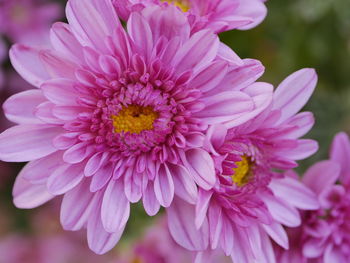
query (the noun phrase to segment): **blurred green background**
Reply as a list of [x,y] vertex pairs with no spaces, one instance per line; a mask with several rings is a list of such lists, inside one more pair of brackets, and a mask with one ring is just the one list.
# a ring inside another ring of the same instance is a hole
[[[327,158],[329,145],[333,136],[340,130],[350,132],[350,0],[269,0],[267,4],[269,12],[265,21],[255,29],[247,31],[234,31],[223,33],[220,38],[237,52],[241,58],[254,58],[262,61],[266,68],[266,73],[262,79],[277,86],[285,77],[297,70],[306,67],[311,67],[316,69],[319,75],[319,84],[306,109],[314,112],[316,119],[316,124],[313,130],[308,136],[317,140],[320,145],[320,151],[313,157],[301,162],[301,171],[317,160]],[[11,225],[17,230],[30,231],[28,227],[28,217],[34,212],[15,209],[11,201],[11,190],[15,177],[15,173],[0,186],[0,205],[1,213],[11,214],[13,219]],[[151,219],[147,217],[140,206],[134,206],[129,224],[123,240],[127,240],[136,236]],[[18,172],[21,166],[17,164],[11,164],[11,169]],[[61,2],[63,6],[66,1],[56,1]]]

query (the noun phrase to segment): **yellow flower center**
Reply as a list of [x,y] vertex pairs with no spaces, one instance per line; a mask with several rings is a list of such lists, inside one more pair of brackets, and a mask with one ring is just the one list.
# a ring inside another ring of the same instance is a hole
[[172,4],[180,8],[183,12],[187,12],[190,8],[190,4],[188,0],[161,0],[161,2],[169,2],[167,3]]
[[248,182],[251,175],[251,171],[250,166],[251,168],[251,162],[250,158],[246,156],[241,156],[242,160],[238,162],[236,162],[237,167],[231,169],[235,172],[234,173],[231,178],[232,178],[233,182],[237,184],[239,187],[243,186]]
[[148,106],[144,107],[136,105],[130,105],[126,107],[123,106],[122,110],[116,115],[112,115],[113,126],[114,128],[114,132],[118,133],[125,132],[123,133],[129,132],[138,134],[145,130],[152,130],[154,121],[159,117],[158,113],[154,111],[152,107]]

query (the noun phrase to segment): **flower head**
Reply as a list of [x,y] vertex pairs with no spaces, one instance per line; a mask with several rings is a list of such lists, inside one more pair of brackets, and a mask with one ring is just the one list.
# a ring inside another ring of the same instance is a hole
[[266,15],[267,10],[264,4],[265,0],[182,0],[113,0],[118,14],[126,21],[130,14],[134,10],[141,10],[147,6],[162,5],[174,5],[181,11],[185,12],[191,25],[193,31],[197,31],[207,27],[218,33],[234,29],[250,29],[262,22]]
[[60,16],[61,12],[59,5],[51,3],[52,4],[44,4],[44,1],[38,0],[13,0],[9,1],[5,0],[0,0],[0,33],[8,37],[11,41],[16,42],[25,43],[33,45],[45,45],[48,40],[48,36],[47,32],[49,29],[51,23]]
[[[251,120],[241,125],[228,129],[223,126],[212,126],[208,131],[205,146],[214,160],[217,174],[217,183],[213,189],[209,190],[200,189],[196,207],[176,201],[169,209],[169,226],[172,234],[178,243],[191,250],[200,250],[222,248],[227,255],[232,257],[233,262],[275,262],[270,237],[283,247],[288,249],[288,239],[282,225],[294,227],[302,223],[297,209],[317,209],[318,205],[315,195],[299,181],[296,175],[288,170],[296,166],[296,160],[308,157],[317,150],[317,143],[311,140],[300,139],[313,125],[314,121],[311,113],[296,113],[303,107],[315,88],[317,77],[313,69],[305,69],[297,72],[288,77],[275,91],[273,101],[266,110]],[[179,230],[173,226],[181,224],[186,225],[183,230]],[[195,223],[188,219],[195,216]],[[191,235],[185,232],[191,230]],[[204,237],[209,236],[209,240]]]
[[169,207],[175,194],[190,203],[196,203],[197,186],[210,190],[216,182],[214,164],[208,152],[202,149],[207,127],[213,124],[224,124],[230,127],[249,120],[264,109],[271,99],[273,90],[268,86],[257,90],[253,84],[263,71],[261,64],[253,60],[241,60],[225,46],[220,45],[218,37],[207,29],[190,35],[190,25],[185,15],[174,6],[153,6],[131,14],[125,31],[115,13],[110,0],[89,1],[69,0],[67,6],[67,16],[69,24],[56,23],[51,30],[52,49],[37,49],[17,44],[10,51],[11,62],[23,77],[39,89],[19,93],[8,99],[4,106],[7,118],[19,124],[0,135],[0,159],[7,161],[30,161],[21,172],[16,181],[13,193],[17,207],[30,208],[37,206],[58,195],[64,194],[61,211],[61,222],[65,229],[74,230],[87,227],[89,246],[98,253],[104,253],[115,245],[123,232],[130,213],[130,204],[141,200],[148,215],[155,215],[161,206]]
[[[350,143],[347,134],[341,132],[335,136],[331,149],[330,160],[318,162],[307,170],[303,178],[304,183],[317,194],[320,205],[319,209],[315,211],[308,211],[303,214],[303,219],[301,227],[296,230],[300,234],[292,236],[291,251],[279,251],[279,257],[283,263],[290,263],[291,254],[295,258],[303,258],[303,262],[334,262],[347,263],[350,255],[350,170],[349,162],[350,158]],[[293,231],[289,231],[291,236]]]

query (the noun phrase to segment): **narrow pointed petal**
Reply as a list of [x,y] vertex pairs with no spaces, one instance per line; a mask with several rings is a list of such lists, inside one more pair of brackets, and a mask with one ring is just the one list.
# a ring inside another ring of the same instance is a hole
[[294,115],[304,106],[311,96],[316,86],[317,82],[317,75],[314,69],[303,69],[294,73],[284,80],[278,87],[275,92],[274,99],[274,109],[281,109],[282,115],[279,121],[281,122]]
[[130,213],[130,204],[125,195],[123,190],[124,186],[123,182],[118,180],[111,180],[107,187],[103,198],[101,210],[101,214],[102,222],[104,229],[108,232],[113,233],[118,231],[118,229],[124,228],[129,217]]

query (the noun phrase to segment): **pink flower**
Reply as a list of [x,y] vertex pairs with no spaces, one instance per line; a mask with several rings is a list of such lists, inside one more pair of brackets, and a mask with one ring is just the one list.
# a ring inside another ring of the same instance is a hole
[[2,38],[0,36],[0,90],[3,89],[4,80],[4,76],[3,69],[2,65],[6,58],[7,49],[4,42]]
[[7,118],[19,124],[0,134],[0,156],[2,160],[19,162],[30,161],[18,176],[13,190],[14,202],[19,208],[33,208],[58,195],[64,195],[61,210],[61,223],[66,230],[78,230],[86,226],[89,246],[97,253],[105,253],[117,243],[129,218],[130,202],[135,203],[142,199],[145,210],[150,215],[156,214],[161,206],[169,207],[175,194],[190,203],[196,203],[197,186],[209,190],[215,185],[216,177],[212,158],[202,147],[208,125],[224,123],[229,127],[245,122],[263,110],[271,100],[272,92],[270,85],[253,82],[262,75],[263,68],[259,62],[252,60],[241,60],[225,46],[220,46],[218,37],[206,29],[190,36],[190,26],[185,15],[173,6],[155,6],[131,14],[127,24],[128,34],[122,27],[109,0],[70,0],[67,5],[68,24],[58,23],[52,27],[51,36],[53,49],[38,49],[16,44],[10,51],[11,63],[25,79],[39,88],[14,95],[5,102],[4,107]]
[[[350,252],[350,168],[349,164],[350,156],[350,144],[348,136],[343,132],[336,135],[332,144],[330,155],[330,160],[320,161],[308,169],[303,178],[303,182],[313,190],[317,194],[320,205],[320,209],[316,211],[308,211],[304,213],[302,226],[297,230],[301,235],[294,236],[291,245],[291,251],[284,251],[279,253],[283,263],[293,263],[289,259],[292,257],[303,257],[305,263],[316,263],[331,262],[344,263],[349,262]],[[293,229],[289,230],[292,234]]]
[[302,209],[318,209],[318,204],[314,193],[302,184],[294,173],[286,171],[297,166],[296,160],[308,157],[318,149],[316,141],[299,139],[313,127],[314,120],[312,114],[308,112],[297,114],[311,96],[317,81],[317,76],[313,69],[303,69],[293,74],[283,81],[275,91],[273,101],[266,110],[253,119],[241,125],[230,129],[217,125],[210,128],[207,133],[206,147],[214,160],[218,179],[215,187],[210,190],[200,189],[197,203],[195,207],[180,200],[176,200],[168,210],[168,222],[171,233],[177,242],[190,250],[199,251],[221,248],[227,255],[232,257],[233,262],[248,262],[271,263],[275,262],[272,246],[269,237],[283,247],[288,249],[288,239],[282,225],[293,227],[300,225],[301,221],[297,208]]
[[267,10],[264,4],[265,0],[113,0],[118,14],[125,20],[127,20],[131,12],[137,10],[141,10],[147,6],[162,5],[173,4],[186,14],[194,32],[205,28],[209,28],[218,33],[234,29],[249,29],[254,27],[261,23],[267,14]]
[[[151,263],[191,263],[195,259],[196,253],[187,250],[180,246],[172,239],[167,226],[166,218],[162,216],[163,217],[158,218],[152,226],[147,229],[143,237],[137,240],[128,254],[123,260],[118,261],[118,263],[130,263],[134,262]],[[203,258],[203,262],[209,263],[218,262],[222,263],[229,262],[229,260],[221,251],[214,251],[216,252]]]
[[50,24],[55,20],[60,17],[61,13],[60,5],[52,3],[47,4],[43,1],[39,0],[0,0],[0,34],[6,35],[11,41],[16,42],[25,43],[33,45],[44,45],[48,40],[48,32]]

